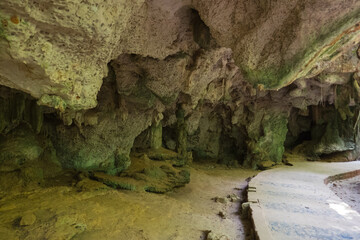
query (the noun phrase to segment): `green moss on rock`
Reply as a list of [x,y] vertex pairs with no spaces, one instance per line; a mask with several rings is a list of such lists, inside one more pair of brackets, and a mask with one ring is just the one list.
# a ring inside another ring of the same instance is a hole
[[320,109],[321,118],[315,126],[313,126],[311,133],[312,140],[302,144],[303,151],[309,156],[317,158],[322,155],[355,150],[356,146],[355,142],[356,136],[356,132],[353,126],[355,121],[354,117],[350,118],[342,119],[341,114],[333,107],[329,107]]
[[3,39],[7,40],[6,28],[8,25],[8,20],[4,17],[2,15],[0,11],[0,39]]
[[263,69],[251,69],[248,67],[244,66],[243,65],[242,70],[245,75],[247,80],[254,85],[261,85],[266,89],[274,89],[278,88],[281,84],[279,80],[280,80],[290,73],[291,69],[290,65],[287,66],[284,66],[280,69],[276,69],[275,67]]
[[66,102],[60,97],[58,96],[53,95],[49,95],[45,94],[38,100],[38,104],[41,105],[43,105],[55,108],[55,109],[59,109],[61,112],[65,111],[65,110],[67,106]]
[[[360,18],[360,9],[357,9],[342,18],[334,21],[325,26],[314,36],[310,36],[308,42],[303,49],[297,53],[290,59],[277,65],[256,66],[256,69],[245,65],[240,66],[249,82],[255,85],[262,85],[263,88],[268,89],[278,89],[294,80],[304,76],[310,72],[316,62],[321,59],[330,58],[335,55],[340,47],[349,42],[356,33],[352,31],[342,34],[345,30],[356,25]],[[337,36],[341,36],[335,43],[329,44]]]
[[32,130],[25,125],[12,131],[0,140],[0,162],[1,168],[6,168],[2,170],[10,171],[18,169],[23,165],[27,164],[31,164],[31,162],[38,160],[38,159],[44,151]]
[[0,24],[0,39],[7,39],[5,32],[5,30],[1,23]]
[[130,154],[125,154],[120,151],[122,150],[117,150],[115,154],[115,169],[111,170],[113,171],[111,173],[108,169],[108,173],[115,174],[122,171],[126,169],[130,166],[131,162],[129,155]]
[[261,125],[263,129],[263,134],[258,140],[254,139],[250,139],[247,143],[248,149],[248,153],[247,158],[245,164],[252,167],[256,168],[258,163],[265,161],[272,161],[276,163],[281,161],[285,149],[284,144],[286,137],[288,129],[287,128],[287,116],[288,115],[274,112],[275,113],[265,114],[263,119]]

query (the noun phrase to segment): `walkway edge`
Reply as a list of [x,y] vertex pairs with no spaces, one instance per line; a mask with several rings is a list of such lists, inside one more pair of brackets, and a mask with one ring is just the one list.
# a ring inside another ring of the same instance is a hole
[[[345,163],[331,163],[325,167],[324,163],[317,163],[297,162],[293,168],[277,168],[261,172],[249,182],[248,193],[249,211],[255,234],[256,240],[274,240],[285,239],[284,237],[280,237],[278,233],[278,229],[274,230],[268,225],[270,216],[269,213],[269,202],[273,201],[273,196],[270,196],[272,200],[269,199],[264,191],[264,182],[270,182],[272,186],[282,186],[289,187],[301,183],[301,177],[306,171],[306,175],[304,183],[309,184],[308,179],[314,177],[314,185],[317,190],[315,192],[321,192],[321,185],[328,189],[328,184],[334,181],[351,178],[360,175],[359,162]],[[350,233],[358,237],[360,236],[359,228],[356,229]],[[302,226],[303,223],[295,223],[293,218],[291,219],[295,227]],[[326,209],[321,212],[326,212],[328,208],[327,202],[323,202]],[[298,168],[300,173],[300,179],[295,175],[297,170]],[[293,212],[289,212],[286,216],[292,217]],[[289,195],[298,196],[297,193],[293,193],[289,192]],[[284,193],[284,188],[280,187],[279,191]],[[311,211],[303,210],[304,214],[307,214]],[[329,195],[326,189],[324,197]],[[271,209],[272,214],[278,210]],[[292,198],[290,201],[286,201],[285,204],[291,202]],[[270,191],[277,191],[278,189],[273,189]],[[295,215],[300,213],[294,211]],[[359,213],[356,218],[359,220]],[[299,228],[294,232],[298,233]],[[297,187],[301,189],[301,184]],[[279,211],[284,211],[284,209],[280,209]],[[335,194],[331,194],[336,198]],[[275,239],[275,231],[277,235]],[[313,195],[316,197],[317,193]],[[313,194],[311,192],[307,194]],[[334,219],[337,221],[340,219]],[[303,215],[308,217],[308,215]]]

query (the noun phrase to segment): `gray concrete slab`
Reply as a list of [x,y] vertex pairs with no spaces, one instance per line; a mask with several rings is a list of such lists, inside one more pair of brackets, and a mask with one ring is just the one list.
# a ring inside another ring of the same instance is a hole
[[256,232],[260,240],[305,240],[309,239],[334,240],[360,240],[360,214],[352,209],[330,190],[326,183],[330,177],[336,175],[360,169],[360,162],[332,163],[297,161],[291,166],[285,166],[261,172],[249,182],[248,198]]

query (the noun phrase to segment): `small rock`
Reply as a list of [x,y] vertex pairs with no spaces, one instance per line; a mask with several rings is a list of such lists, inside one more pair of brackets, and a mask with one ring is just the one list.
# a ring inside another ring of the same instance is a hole
[[218,235],[210,231],[207,236],[206,240],[230,240],[227,236],[223,235]]
[[86,179],[90,178],[89,177],[89,173],[87,172],[79,172],[77,176],[78,180],[80,181]]
[[285,165],[289,166],[293,166],[294,165],[287,160],[288,159],[283,159],[282,161]]
[[222,211],[221,210],[218,214],[222,219],[226,219],[226,214]]
[[241,208],[242,206],[241,213],[241,218],[243,219],[247,219],[249,216],[250,203],[248,202],[244,202],[246,203],[242,203]]
[[240,201],[240,197],[235,194],[230,194],[232,195],[228,195],[227,198],[232,202],[236,202]]
[[267,161],[263,161],[258,164],[259,169],[263,169],[261,170],[267,169],[275,165],[275,162],[268,160]]
[[87,229],[87,225],[86,224],[78,223],[79,224],[75,224],[75,228],[81,231],[82,232],[86,230]]
[[36,219],[36,216],[34,214],[30,213],[29,213],[27,214],[26,214],[22,217],[20,222],[20,226],[29,226],[35,223]]
[[169,140],[165,140],[165,144],[168,149],[175,151],[176,149],[176,141],[175,141],[172,139],[167,139]]
[[229,199],[228,198],[220,197],[216,197],[212,199],[216,202],[218,202],[223,204],[227,204],[229,201]]

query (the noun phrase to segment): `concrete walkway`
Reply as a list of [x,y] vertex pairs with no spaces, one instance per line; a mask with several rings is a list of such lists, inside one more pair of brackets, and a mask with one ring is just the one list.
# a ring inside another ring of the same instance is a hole
[[311,239],[342,240],[347,239],[360,240],[360,214],[352,209],[331,191],[325,183],[337,177],[332,176],[360,169],[360,162],[336,163],[329,163],[298,161],[292,162],[295,166],[285,166],[262,172],[252,179],[249,185],[248,197],[256,232],[260,240],[265,240],[269,239],[278,240],[302,240]]

